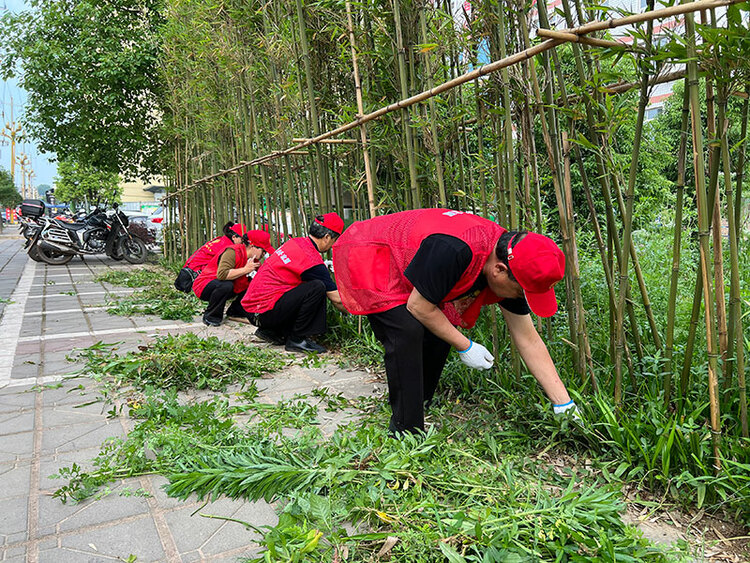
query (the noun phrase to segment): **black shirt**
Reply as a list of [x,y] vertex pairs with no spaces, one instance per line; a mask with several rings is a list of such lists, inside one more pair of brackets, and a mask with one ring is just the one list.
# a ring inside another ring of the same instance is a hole
[[[301,277],[302,281],[306,282],[314,280],[319,280],[325,283],[326,288],[326,292],[337,291],[337,284],[332,279],[329,270],[324,264],[319,264],[302,272]],[[311,244],[317,248],[312,240],[308,238]]]
[[[423,240],[417,252],[405,270],[404,275],[414,286],[425,299],[436,305],[440,304],[455,286],[470,264],[473,256],[471,249],[464,241],[450,235],[440,234],[435,234],[427,237]],[[506,298],[500,301],[499,305],[510,312],[521,315],[530,314],[530,309],[524,297],[519,298]],[[469,291],[460,297],[473,293],[477,293],[488,286],[485,276],[480,273]]]

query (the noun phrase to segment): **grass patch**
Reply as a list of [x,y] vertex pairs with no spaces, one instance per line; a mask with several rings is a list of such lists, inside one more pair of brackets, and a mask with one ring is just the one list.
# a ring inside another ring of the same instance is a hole
[[128,385],[138,390],[144,390],[149,387],[178,390],[194,389],[209,389],[215,391],[224,391],[230,384],[244,383],[253,378],[281,369],[285,363],[284,356],[272,350],[223,341],[215,337],[203,338],[191,333],[175,335],[169,335],[156,338],[151,344],[139,347],[138,351],[121,355],[115,347],[101,343],[77,352],[78,358],[85,360],[84,373],[101,381],[111,381],[117,387]]
[[144,315],[155,315],[166,320],[180,320],[189,322],[206,308],[204,304],[191,293],[187,294],[176,290],[173,285],[174,280],[170,271],[142,268],[125,270],[111,270],[95,278],[95,281],[130,287],[146,287],[141,291],[137,291],[130,295],[121,297],[108,299],[107,304],[109,313],[123,316]]
[[159,271],[143,268],[134,268],[125,270],[109,270],[95,277],[93,281],[108,283],[114,285],[124,286],[133,288],[153,285],[162,284],[167,277],[166,273]]
[[[390,560],[424,562],[543,561],[670,561],[680,554],[652,546],[620,518],[624,505],[617,481],[610,482],[582,456],[571,455],[571,464],[549,463],[547,449],[559,447],[554,439],[541,449],[538,442],[517,431],[499,413],[479,404],[445,404],[431,415],[434,424],[425,437],[389,438],[385,430],[388,416],[384,405],[366,400],[351,402],[325,392],[272,405],[255,402],[253,393],[214,398],[200,403],[182,404],[175,392],[149,389],[139,401],[130,401],[129,413],[138,423],[126,438],[107,441],[89,472],[76,465],[59,472],[67,482],[54,495],[62,499],[82,500],[113,480],[150,473],[168,476],[168,494],[177,497],[264,499],[283,502],[278,525],[257,530],[262,535],[263,561],[325,562],[334,560],[373,561],[386,544]],[[345,407],[359,408],[364,418],[339,428],[330,439],[324,438],[316,425],[318,411]],[[237,423],[238,415],[250,421]]]

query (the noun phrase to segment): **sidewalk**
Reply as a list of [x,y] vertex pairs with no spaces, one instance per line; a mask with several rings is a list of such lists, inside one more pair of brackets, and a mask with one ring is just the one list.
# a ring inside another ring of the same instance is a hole
[[[65,359],[71,349],[86,347],[98,342],[121,342],[120,350],[131,350],[159,334],[189,331],[224,338],[250,340],[253,328],[238,324],[211,329],[198,322],[165,321],[154,317],[111,317],[103,307],[107,296],[134,290],[92,281],[103,270],[133,267],[101,257],[74,259],[66,266],[49,266],[29,260],[20,243],[8,227],[0,238],[0,469],[0,561],[29,562],[103,562],[123,560],[133,553],[139,562],[231,561],[257,555],[256,535],[236,523],[190,515],[202,504],[193,499],[185,503],[166,497],[160,488],[167,480],[151,475],[112,484],[112,494],[78,504],[63,504],[51,494],[64,483],[48,477],[74,462],[88,468],[105,438],[124,435],[131,422],[128,418],[108,419],[102,402],[85,405],[98,397],[93,382],[82,378],[63,380],[63,376],[79,368]],[[369,373],[329,366],[315,369],[295,365],[258,384],[261,401],[274,402],[323,386],[352,398],[382,392],[383,386],[373,382]],[[221,499],[207,507],[214,514],[250,522],[257,526],[274,525],[277,518],[273,507],[262,501],[253,503]],[[321,427],[330,431],[343,415],[320,412]],[[118,496],[117,491],[124,488],[148,490],[150,497]]]

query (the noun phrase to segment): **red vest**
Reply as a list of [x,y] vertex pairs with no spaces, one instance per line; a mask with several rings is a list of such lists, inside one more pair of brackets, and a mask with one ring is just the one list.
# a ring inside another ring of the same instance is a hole
[[344,232],[333,247],[333,261],[339,292],[346,310],[354,314],[368,314],[382,312],[406,303],[414,287],[404,275],[404,271],[411,261],[425,238],[433,234],[444,234],[453,236],[468,244],[472,252],[472,261],[462,276],[440,305],[447,318],[455,325],[470,329],[476,321],[482,305],[499,302],[499,298],[487,288],[475,295],[470,295],[459,300],[456,299],[470,290],[505,229],[493,222],[472,214],[442,209],[421,209],[387,215],[355,223]]
[[201,271],[206,265],[210,263],[213,258],[222,254],[224,250],[232,245],[232,240],[224,234],[209,241],[201,247],[189,257],[184,266],[196,271]]
[[301,274],[305,271],[324,262],[314,243],[309,238],[301,237],[288,240],[264,261],[253,280],[253,289],[245,294],[242,303],[244,310],[250,313],[261,313],[271,310],[282,295],[302,283]]
[[[200,298],[201,294],[208,283],[216,279],[219,262],[224,251],[213,258],[203,269],[193,283],[192,289],[196,296]],[[238,244],[227,247],[234,250],[235,254],[235,263],[234,268],[237,269],[244,267],[248,262],[247,250],[243,244]],[[249,286],[250,280],[245,276],[241,276],[233,280],[234,288],[234,293],[242,293]]]

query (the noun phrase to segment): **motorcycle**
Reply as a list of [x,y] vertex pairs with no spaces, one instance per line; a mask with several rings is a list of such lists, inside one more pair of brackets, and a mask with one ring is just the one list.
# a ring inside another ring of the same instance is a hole
[[30,257],[34,251],[43,262],[54,265],[62,265],[67,263],[76,255],[83,256],[104,253],[116,260],[126,259],[130,263],[139,264],[145,261],[148,251],[144,242],[127,231],[128,219],[115,205],[113,214],[107,214],[103,209],[97,208],[80,222],[70,223],[45,217],[39,217],[40,228],[34,234],[29,247]]
[[42,228],[37,218],[20,216],[20,233],[24,238],[25,240],[23,248],[26,249],[31,259],[37,262],[41,261],[38,252],[38,248],[34,245],[32,247],[32,242],[37,232]]

